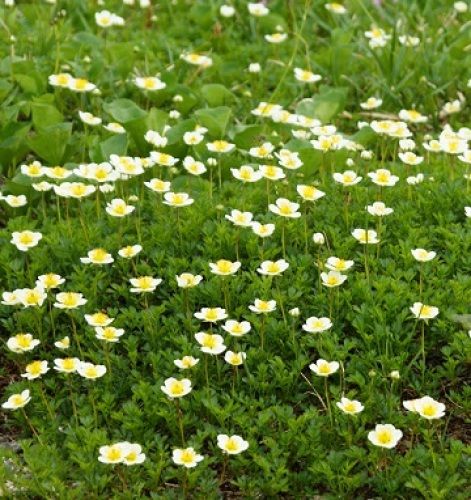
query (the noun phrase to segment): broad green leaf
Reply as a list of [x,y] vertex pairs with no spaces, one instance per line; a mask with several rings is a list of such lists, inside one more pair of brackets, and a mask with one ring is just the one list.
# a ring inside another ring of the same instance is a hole
[[35,154],[52,166],[61,164],[67,145],[72,133],[72,123],[60,123],[43,129],[35,136],[28,139],[28,144]]
[[235,97],[224,85],[218,84],[206,84],[201,89],[201,94],[203,98],[211,107],[215,107],[230,103],[234,101]]
[[202,109],[195,111],[195,115],[200,123],[205,127],[208,128],[209,133],[214,137],[218,138],[222,138],[226,132],[227,127],[232,113],[231,108],[225,106],[222,106],[210,109]]
[[3,100],[13,88],[13,86],[8,80],[4,79],[0,79],[0,100]]
[[47,104],[36,102],[31,102],[32,119],[36,132],[53,125],[63,122],[63,116],[55,106],[51,104]]
[[241,149],[248,150],[253,147],[255,147],[265,140],[263,135],[265,128],[263,125],[243,125],[237,127],[233,140],[237,147]]
[[30,124],[9,123],[0,133],[0,171],[6,172],[6,170],[12,166],[14,166],[25,157],[29,150],[26,140],[27,135],[30,129]]
[[146,116],[147,114],[144,110],[139,107],[136,103],[131,100],[122,98],[124,99],[118,99],[110,103],[105,103],[102,108],[111,116],[113,120],[123,125],[123,126],[127,123],[137,120]]
[[115,154],[119,156],[124,156],[127,152],[128,141],[125,134],[119,134],[111,137],[100,143],[100,148],[102,156],[102,161],[108,161],[111,154]]

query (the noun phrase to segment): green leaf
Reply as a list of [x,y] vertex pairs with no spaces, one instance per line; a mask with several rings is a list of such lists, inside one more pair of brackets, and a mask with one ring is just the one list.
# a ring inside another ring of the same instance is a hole
[[248,150],[253,147],[259,146],[260,142],[264,142],[264,133],[265,127],[261,125],[241,125],[236,128],[236,132],[233,138],[233,140],[237,147],[241,149]]
[[0,133],[0,167],[1,165],[0,171],[5,172],[10,166],[14,166],[25,157],[29,150],[29,148],[26,143],[26,138],[30,128],[30,124],[9,123]]
[[218,138],[222,138],[224,135],[232,113],[231,108],[225,106],[222,106],[210,109],[201,109],[195,111],[195,115],[200,123],[205,127],[206,127],[211,135]]
[[203,98],[211,107],[215,107],[230,103],[234,101],[235,97],[224,85],[218,84],[206,84],[201,89],[201,94]]
[[28,139],[28,144],[33,151],[37,155],[43,160],[47,162],[51,165],[61,165],[67,145],[72,133],[72,123],[61,123],[44,128],[34,137]]
[[105,103],[102,108],[111,116],[113,120],[123,125],[123,126],[127,123],[137,120],[146,116],[148,114],[131,100],[122,98],[124,99],[118,99],[110,103]]
[[52,125],[55,125],[63,122],[63,116],[56,107],[51,104],[48,104],[36,102],[31,103],[32,118],[33,124],[36,130],[36,131],[40,131]]
[[321,86],[319,94],[307,99],[303,99],[296,107],[296,113],[304,115],[308,117],[319,119],[323,124],[327,123],[344,109],[345,106],[347,90],[344,88],[332,88],[324,86]]

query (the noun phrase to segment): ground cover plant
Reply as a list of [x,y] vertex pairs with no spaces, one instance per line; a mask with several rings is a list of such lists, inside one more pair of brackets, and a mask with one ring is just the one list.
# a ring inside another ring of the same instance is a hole
[[1,7],[0,90],[0,232],[1,434],[20,443],[19,453],[0,446],[0,494],[20,498],[402,498],[465,499],[470,497],[470,220],[471,215],[469,127],[471,20],[467,2],[346,0],[339,4],[314,0],[232,1],[36,1],[5,1]]

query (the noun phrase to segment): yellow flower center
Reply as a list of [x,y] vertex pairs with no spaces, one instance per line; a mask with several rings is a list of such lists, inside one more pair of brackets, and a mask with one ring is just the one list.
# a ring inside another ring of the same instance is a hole
[[24,398],[20,395],[15,395],[12,397],[12,401],[13,405],[18,406],[22,405],[24,402]]
[[203,340],[203,346],[210,349],[214,349],[217,345],[217,342],[215,337],[211,335],[206,335]]
[[144,289],[148,289],[152,287],[152,278],[150,277],[142,277],[138,279],[138,288]]
[[180,194],[175,194],[172,199],[172,203],[175,205],[181,205],[183,204],[185,200],[183,196]]
[[351,401],[350,401],[344,405],[344,411],[347,412],[354,412],[356,411],[356,407],[354,403]]
[[84,90],[89,83],[86,79],[83,79],[79,78],[75,80],[75,86],[77,90]]
[[430,404],[423,407],[421,413],[426,416],[428,417],[432,417],[436,415],[437,411],[436,407]]
[[65,358],[64,360],[63,358],[62,365],[63,369],[68,371],[70,370],[74,370],[76,366],[76,364],[73,358]]
[[31,337],[26,334],[18,334],[16,337],[17,342],[20,347],[22,348],[26,348],[30,347],[31,343]]
[[217,264],[218,270],[222,273],[227,273],[231,272],[232,266],[232,262],[225,260],[220,260],[215,264]]
[[102,337],[103,337],[108,340],[113,340],[116,338],[116,334],[114,329],[110,328],[104,328],[103,332],[102,333]]
[[94,366],[88,366],[85,371],[85,375],[90,378],[96,378],[98,375],[98,371],[96,367]]
[[227,141],[219,140],[217,140],[212,143],[215,150],[218,151],[224,151],[228,146],[228,145]]
[[181,381],[175,381],[170,388],[170,392],[171,394],[176,396],[178,395],[182,395],[184,391],[184,387]]
[[69,80],[69,76],[65,74],[58,74],[56,77],[57,84],[62,85],[67,85],[67,84]]
[[302,193],[303,197],[308,198],[313,198],[317,190],[315,187],[311,186],[305,186],[304,188],[303,186]]
[[111,446],[108,451],[107,453],[107,457],[106,458],[111,461],[116,461],[120,460],[122,456],[122,452],[120,448],[119,447]]
[[284,204],[279,207],[279,210],[282,215],[289,215],[293,213],[293,211],[290,205],[286,204]]
[[382,183],[386,183],[389,182],[390,176],[387,172],[379,172],[377,176],[377,181]]
[[319,373],[324,374],[330,374],[331,372],[331,370],[329,364],[325,363],[322,363],[318,368]]
[[128,462],[132,462],[136,460],[137,458],[137,454],[134,450],[133,452],[130,452],[125,458]]
[[206,313],[206,319],[211,320],[216,320],[218,316],[217,310],[215,309],[209,309]]
[[377,438],[378,442],[384,445],[388,445],[391,442],[392,438],[391,432],[387,430],[382,430],[378,432],[377,433]]
[[413,120],[420,118],[422,116],[421,113],[418,112],[414,110],[409,110],[408,113],[409,117]]
[[258,309],[262,311],[266,311],[270,309],[269,303],[265,301],[260,301],[258,304]]
[[243,329],[242,330],[242,325],[240,323],[236,323],[232,328],[232,333],[242,333]]
[[78,299],[76,295],[72,292],[67,292],[64,297],[62,301],[63,304],[68,307],[72,307],[76,305],[78,301]]
[[34,239],[32,234],[28,233],[21,233],[18,239],[21,244],[24,245],[28,245],[34,242]]
[[422,306],[420,310],[420,315],[423,316],[427,316],[431,315],[431,307],[426,305],[422,305]]
[[188,450],[183,450],[180,457],[182,462],[187,463],[191,463],[193,462],[195,458],[195,454],[194,451]]
[[108,255],[108,254],[105,249],[99,248],[98,249],[94,249],[90,254],[90,258],[93,260],[98,262],[102,262],[107,259]]
[[271,273],[277,273],[281,270],[280,269],[279,265],[275,262],[270,262],[267,266],[267,271]]
[[33,375],[37,375],[42,373],[42,365],[41,361],[34,361],[26,366],[26,371],[31,374]]
[[236,441],[231,437],[227,442],[226,445],[226,450],[230,451],[234,451],[234,452],[238,450],[238,445]]
[[71,189],[71,193],[75,196],[81,196],[85,194],[86,190],[86,185],[84,184],[74,184]]

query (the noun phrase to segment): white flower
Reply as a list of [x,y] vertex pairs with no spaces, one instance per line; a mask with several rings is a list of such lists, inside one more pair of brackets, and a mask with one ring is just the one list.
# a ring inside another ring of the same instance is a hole
[[391,214],[394,210],[391,208],[386,207],[386,205],[382,202],[375,202],[371,205],[367,206],[367,211],[372,215],[382,217],[380,216],[385,216]]
[[309,365],[310,369],[319,376],[327,377],[339,370],[340,364],[336,361],[329,362],[323,359],[319,359],[315,363]]
[[345,186],[350,186],[354,185],[358,183],[362,180],[362,177],[358,176],[355,171],[350,170],[348,170],[342,173],[334,173],[333,176],[334,181],[338,182]]
[[195,338],[201,346],[201,351],[210,354],[216,355],[221,353],[225,351],[227,347],[224,345],[224,341],[223,337],[217,334],[208,334],[204,332],[199,332],[195,334]]
[[439,313],[439,308],[437,307],[426,305],[420,302],[416,302],[410,309],[415,317],[418,319],[432,319],[436,317]]
[[0,199],[1,199],[7,203],[10,207],[14,207],[15,208],[24,206],[28,203],[27,199],[25,195],[21,195],[17,196],[13,195],[1,196],[0,194]]
[[196,453],[192,447],[184,449],[177,449],[173,450],[172,459],[176,465],[182,465],[188,468],[194,467],[205,458],[201,455]]
[[225,276],[234,274],[240,269],[241,263],[237,261],[233,262],[226,260],[222,259],[214,263],[209,263],[210,268],[212,273],[215,274]]
[[399,177],[392,175],[390,171],[386,169],[379,169],[375,172],[371,172],[367,174],[372,180],[376,184],[380,186],[394,186],[399,179]]
[[164,89],[167,85],[157,77],[137,77],[134,79],[134,83],[138,88],[149,91],[154,91]]
[[253,213],[249,212],[242,212],[237,209],[232,210],[230,215],[225,215],[225,218],[230,221],[236,226],[245,227],[251,227],[252,225]]
[[317,333],[325,331],[332,327],[332,322],[329,318],[325,317],[320,318],[316,317],[311,317],[306,320],[306,324],[302,325],[302,329],[310,333]]
[[116,217],[123,217],[131,213],[135,210],[135,206],[127,205],[123,199],[114,199],[110,201],[112,202],[107,203],[106,212],[110,215]]
[[375,97],[370,97],[364,102],[359,104],[362,109],[369,110],[377,108],[381,106],[383,101],[382,100]]
[[7,409],[16,410],[16,409],[24,407],[31,399],[30,395],[30,391],[26,389],[19,394],[15,394],[9,397],[7,401],[2,404],[2,408]]
[[424,249],[420,248],[411,250],[413,256],[417,261],[422,262],[426,262],[431,260],[435,258],[436,256],[436,252],[432,251],[428,251]]
[[34,232],[29,230],[25,230],[21,232],[12,232],[12,238],[10,242],[16,246],[20,251],[27,251],[31,248],[37,245],[42,238],[42,234],[39,232]]
[[297,80],[301,82],[308,83],[314,83],[322,79],[322,75],[315,74],[308,70],[305,70],[297,67],[295,68],[294,69],[294,75],[296,79]]
[[347,271],[354,265],[354,261],[348,260],[339,259],[339,258],[332,256],[327,259],[325,267],[330,270],[333,271],[337,271],[341,272],[343,271]]
[[355,414],[359,413],[364,410],[364,405],[358,401],[356,400],[351,400],[347,398],[342,397],[340,402],[336,403],[337,407],[345,413],[348,414]]
[[85,264],[101,264],[99,265],[114,263],[114,258],[107,251],[102,248],[95,248],[97,249],[90,250],[87,257],[80,257],[80,261]]
[[184,60],[186,62],[193,65],[199,66],[203,68],[207,68],[211,66],[212,66],[213,62],[211,58],[208,56],[198,54],[194,53],[190,53],[188,54],[184,54],[180,55],[180,58]]
[[119,329],[109,326],[104,327],[95,327],[96,337],[97,339],[102,340],[107,342],[116,343],[118,342],[120,337],[124,334],[124,329]]
[[239,169],[231,168],[231,172],[234,177],[239,180],[243,182],[255,182],[259,181],[262,177],[262,173],[258,170],[254,170],[254,168],[249,165],[242,165]]
[[218,308],[203,308],[198,312],[194,313],[194,317],[195,317],[201,321],[215,323],[222,320],[227,318],[228,316],[226,313],[225,309],[217,307]]
[[178,193],[168,192],[164,194],[164,199],[163,203],[169,206],[175,207],[177,208],[191,205],[194,201],[194,199],[190,198],[189,194],[185,193]]
[[129,279],[130,283],[134,287],[130,289],[130,293],[140,293],[153,292],[156,288],[163,280],[159,278],[154,278],[150,276],[142,276],[137,278]]
[[250,14],[254,16],[259,17],[265,16],[269,14],[269,10],[264,4],[260,2],[256,3],[251,3],[249,2],[247,6]]
[[46,299],[47,295],[46,289],[40,285],[37,285],[35,288],[31,289],[28,288],[20,289],[16,291],[20,302],[25,308],[30,307],[41,307]]
[[446,408],[444,404],[439,402],[428,396],[425,396],[419,399],[414,400],[413,407],[415,412],[419,413],[420,416],[428,420],[437,419],[442,418],[445,414],[445,410]]
[[323,233],[321,233],[317,232],[319,233],[314,233],[312,239],[313,237],[313,241],[315,244],[320,246],[325,244],[325,237]]
[[54,367],[55,370],[62,373],[73,373],[77,371],[79,366],[82,362],[77,358],[65,358],[61,359],[55,359],[54,362],[55,366]]
[[122,463],[124,460],[124,458],[130,449],[128,444],[131,444],[126,442],[116,443],[117,444],[103,446],[99,448],[100,455],[98,458],[99,461],[106,464],[111,464]]
[[248,333],[251,329],[251,325],[248,321],[244,321],[240,322],[233,320],[227,320],[223,326],[222,324],[222,329],[228,333],[233,336],[238,337],[242,336]]
[[97,117],[92,114],[88,112],[83,112],[79,110],[78,112],[80,117],[81,121],[88,125],[92,126],[96,126],[101,124],[102,122],[101,118]]
[[325,196],[325,192],[322,191],[318,189],[314,186],[306,185],[297,185],[297,189],[296,187],[298,193],[304,200],[309,201],[315,201]]
[[329,273],[322,272],[321,274],[322,284],[330,288],[334,287],[339,286],[347,280],[347,276],[346,275],[342,275],[340,272],[336,271],[329,271]]
[[118,251],[118,255],[123,258],[129,259],[135,256],[140,252],[142,251],[142,246],[140,245],[131,245],[133,246],[128,245],[128,246],[122,248]]
[[33,338],[32,334],[28,333],[20,333],[8,339],[7,344],[8,349],[15,353],[20,354],[34,349],[38,345],[40,344],[40,340]]
[[291,202],[287,199],[283,198],[278,198],[275,203],[269,205],[269,210],[277,215],[285,217],[294,218],[299,218],[301,215],[301,213],[297,211],[300,206],[298,203]]
[[155,178],[154,178],[147,182],[144,182],[144,185],[150,189],[155,192],[161,193],[168,192],[170,189],[171,183]]
[[84,378],[93,380],[104,376],[107,370],[106,366],[102,365],[96,365],[92,363],[86,362],[80,362],[77,368],[77,373]]
[[249,305],[249,309],[257,314],[263,314],[267,313],[272,312],[276,309],[276,301],[274,300],[264,301],[259,299],[255,299],[254,304],[255,305]]
[[279,275],[289,268],[289,263],[284,260],[285,259],[281,259],[275,262],[273,261],[266,261],[262,262],[260,266],[257,270],[258,273],[263,275],[270,276],[275,276]]
[[58,341],[57,340],[53,345],[59,349],[64,350],[70,348],[70,338],[67,336],[64,337]]
[[251,73],[259,73],[261,70],[261,65],[258,63],[250,63],[248,67],[248,71]]
[[220,10],[220,12],[219,10],[221,16],[226,18],[233,17],[235,14],[235,9],[233,6],[224,4],[225,5],[221,5]]
[[370,431],[368,434],[368,440],[373,444],[377,446],[382,447],[389,449],[393,448],[397,445],[398,441],[402,438],[403,434],[401,430],[397,429],[391,424],[377,424],[374,431]]
[[187,172],[188,172],[193,175],[201,175],[207,171],[207,170],[203,162],[195,160],[193,157],[189,156],[185,157],[185,158],[183,162],[183,166]]
[[60,309],[74,309],[78,307],[87,303],[87,300],[83,298],[83,294],[79,293],[71,292],[63,292],[56,295],[56,301],[53,306]]
[[457,1],[459,2],[455,2],[453,6],[455,11],[458,13],[463,13],[467,12],[468,8],[468,6],[466,2],[462,1]]
[[272,43],[276,44],[281,43],[287,39],[288,35],[285,33],[276,33],[272,34],[267,34],[263,37],[270,43]]
[[423,162],[424,158],[419,156],[414,153],[410,151],[406,151],[408,152],[402,152],[398,153],[399,158],[406,164],[416,166],[414,165],[418,165]]
[[170,398],[173,399],[182,397],[190,393],[192,389],[191,382],[189,379],[184,379],[178,380],[172,377],[165,380],[164,385],[165,386],[161,386],[161,390]]
[[103,125],[103,128],[108,131],[112,133],[119,134],[125,134],[126,132],[125,128],[120,124],[116,122],[110,122],[110,123]]
[[21,376],[28,379],[28,380],[32,380],[40,377],[49,371],[48,362],[44,361],[37,360],[39,361],[34,361],[28,364],[25,369],[26,373],[21,374]]
[[181,275],[177,275],[176,277],[177,281],[177,285],[182,288],[191,288],[197,286],[203,279],[204,278],[200,275],[194,275],[190,273],[182,273]]
[[240,453],[244,451],[249,447],[249,443],[241,437],[237,435],[227,436],[229,435],[221,434],[217,436],[217,444],[220,449],[229,454],[236,454]]
[[258,236],[263,238],[271,236],[275,230],[275,225],[273,224],[262,224],[258,222],[252,222],[251,227],[254,233]]
[[164,136],[162,136],[159,132],[152,130],[148,130],[144,136],[144,139],[149,143],[158,148],[162,148],[166,146],[168,142],[168,139]]
[[178,368],[183,369],[188,369],[196,365],[199,361],[199,359],[197,359],[192,356],[184,356],[183,358],[178,360],[174,360],[174,363]]
[[246,358],[246,353],[244,352],[238,352],[238,353],[231,351],[226,351],[224,358],[227,363],[233,366],[238,366],[242,365]]
[[365,244],[374,244],[379,242],[378,238],[377,237],[377,232],[373,230],[357,229],[356,229],[352,232],[352,236],[360,242],[360,243]]

